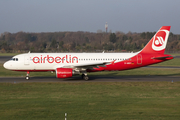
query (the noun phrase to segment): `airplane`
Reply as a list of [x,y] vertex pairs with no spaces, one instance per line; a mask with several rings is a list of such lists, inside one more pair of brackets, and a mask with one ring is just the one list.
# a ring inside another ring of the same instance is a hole
[[162,26],[156,33],[143,49],[141,51],[133,53],[78,53],[26,53],[17,55],[13,57],[12,58],[12,59],[8,61],[3,64],[4,68],[14,71],[22,71],[27,72],[25,79],[29,80],[29,73],[32,72],[48,72],[46,71],[56,72],[56,77],[59,78],[68,78],[73,76],[74,75],[81,75],[84,80],[88,80],[89,78],[87,75],[88,72],[109,71],[119,71],[133,69],[150,65],[162,62],[173,59],[173,56],[166,54],[164,54],[169,35],[170,30],[171,26]]

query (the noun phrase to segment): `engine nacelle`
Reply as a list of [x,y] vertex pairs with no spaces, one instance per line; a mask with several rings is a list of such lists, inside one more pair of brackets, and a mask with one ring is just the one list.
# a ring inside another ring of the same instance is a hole
[[71,68],[57,68],[56,71],[56,77],[59,78],[67,78],[72,77],[73,73],[73,69]]

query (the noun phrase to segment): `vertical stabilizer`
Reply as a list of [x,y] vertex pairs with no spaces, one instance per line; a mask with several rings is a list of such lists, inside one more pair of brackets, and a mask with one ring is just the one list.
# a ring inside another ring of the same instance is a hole
[[166,46],[169,35],[170,30],[171,26],[162,26],[158,31],[148,43],[141,51],[140,53],[149,53],[153,54],[153,53],[157,54],[155,53],[160,54],[164,54],[164,53]]

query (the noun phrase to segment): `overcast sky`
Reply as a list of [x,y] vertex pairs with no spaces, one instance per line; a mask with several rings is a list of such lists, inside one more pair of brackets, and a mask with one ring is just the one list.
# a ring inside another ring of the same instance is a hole
[[180,0],[0,0],[0,33],[8,32],[15,33],[20,31],[29,32],[48,32],[71,31],[80,31],[97,32],[97,30],[101,30],[105,31],[105,23],[108,22],[108,30],[112,30],[112,32],[121,31],[125,33],[130,32],[146,32],[148,31],[153,32],[158,30],[161,26],[165,25],[172,26],[170,31],[176,34],[180,34]]

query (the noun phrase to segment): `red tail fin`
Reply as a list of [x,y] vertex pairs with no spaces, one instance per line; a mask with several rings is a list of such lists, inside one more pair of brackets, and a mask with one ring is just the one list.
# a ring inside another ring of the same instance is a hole
[[141,53],[152,53],[150,54],[154,53],[157,53],[164,54],[164,53],[166,46],[170,30],[171,26],[162,26],[159,30],[148,43],[141,51]]

